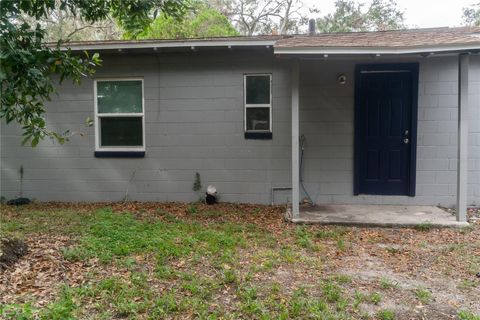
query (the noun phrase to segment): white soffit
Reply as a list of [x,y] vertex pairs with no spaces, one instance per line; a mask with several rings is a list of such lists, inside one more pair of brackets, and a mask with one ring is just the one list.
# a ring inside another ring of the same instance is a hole
[[315,54],[334,55],[355,55],[376,54],[385,55],[390,54],[394,55],[407,54],[412,54],[444,52],[463,51],[480,50],[480,43],[476,44],[456,45],[425,46],[417,47],[278,47],[274,48],[274,54],[293,55],[311,55]]

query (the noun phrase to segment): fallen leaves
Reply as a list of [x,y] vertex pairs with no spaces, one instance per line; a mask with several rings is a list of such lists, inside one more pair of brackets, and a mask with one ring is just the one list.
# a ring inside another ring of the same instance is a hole
[[62,236],[54,237],[46,235],[32,235],[32,237],[26,241],[31,251],[13,266],[0,273],[0,289],[4,294],[0,296],[0,303],[11,303],[14,301],[26,301],[32,296],[36,297],[38,305],[44,305],[50,301],[54,294],[52,289],[63,280],[66,269],[63,262],[59,248],[64,247],[69,241],[68,237]]
[[[32,211],[53,212],[64,210],[80,215],[93,212],[108,205],[115,212],[132,212],[136,219],[171,221],[175,219],[198,222],[207,227],[211,223],[227,223],[253,226],[253,230],[260,230],[272,238],[272,243],[268,244],[247,240],[248,246],[239,250],[239,258],[236,264],[221,264],[221,269],[238,273],[239,281],[244,281],[248,274],[256,284],[278,283],[283,293],[289,294],[301,286],[307,286],[340,273],[349,274],[353,279],[350,286],[365,291],[379,290],[379,277],[391,278],[404,289],[413,288],[418,282],[434,288],[439,300],[447,308],[457,308],[466,303],[474,305],[476,300],[473,295],[478,293],[480,280],[475,276],[480,267],[480,228],[475,226],[465,231],[450,229],[432,229],[425,231],[410,229],[342,228],[327,226],[304,226],[312,244],[306,247],[297,246],[296,225],[285,223],[282,219],[285,207],[241,204],[218,204],[211,206],[203,204],[126,202],[81,204],[75,203],[35,203],[19,208],[2,206],[2,219],[14,220],[26,210]],[[57,232],[28,234],[26,241],[30,251],[14,265],[0,273],[0,303],[21,303],[25,301],[34,301],[35,306],[44,306],[55,299],[62,284],[77,287],[90,283],[92,278],[101,279],[117,276],[128,283],[132,271],[126,267],[113,264],[106,266],[94,258],[82,261],[67,261],[62,251],[76,244],[77,238]],[[153,277],[148,280],[153,291],[163,294],[172,290],[178,278],[161,281],[153,279],[155,259],[153,253],[132,256],[135,262],[133,271],[144,272]],[[181,272],[192,272],[206,278],[215,277],[220,271],[209,267],[208,257],[196,262],[187,256],[169,261],[169,267]],[[471,293],[463,293],[455,288],[455,284],[465,279],[476,281],[476,286]],[[236,298],[229,286],[222,288],[224,294],[218,300],[235,308]],[[410,301],[414,307],[417,303],[404,291],[390,290],[392,301]],[[282,257],[280,250],[291,248],[291,257]],[[245,237],[255,237],[257,233],[245,231]],[[273,264],[270,250],[280,261]],[[471,211],[469,215],[471,219],[479,213]],[[210,306],[214,309],[218,306],[216,301]],[[422,305],[420,309],[424,311],[430,307]],[[254,266],[260,271],[252,272]],[[187,209],[195,205],[195,210]],[[262,257],[262,250],[266,252]]]
[[0,271],[10,266],[15,264],[18,260],[20,258],[26,254],[28,250],[27,244],[23,241],[15,238],[9,239],[2,239],[0,242]]
[[105,275],[111,275],[117,273],[125,273],[125,271],[120,271],[114,267],[109,267],[109,271],[103,270],[106,266],[101,266],[97,259],[89,259],[88,261],[72,262],[65,260],[62,253],[62,249],[71,245],[72,239],[67,236],[58,236],[37,234],[33,234],[26,241],[29,247],[29,253],[20,260],[13,266],[8,268],[0,273],[0,304],[13,303],[21,303],[27,301],[34,301],[34,306],[43,306],[53,301],[57,294],[62,284],[67,284],[71,286],[79,286],[89,281],[89,274],[96,272],[104,272]]

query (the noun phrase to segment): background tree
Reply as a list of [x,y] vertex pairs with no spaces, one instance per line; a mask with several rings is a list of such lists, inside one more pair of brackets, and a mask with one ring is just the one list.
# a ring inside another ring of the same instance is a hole
[[465,24],[471,26],[480,26],[480,3],[476,3],[478,4],[471,5],[470,7],[463,8],[463,17],[462,17]]
[[302,26],[307,25],[309,18],[307,14],[310,13],[318,13],[318,11],[315,7],[308,10],[308,13],[301,9],[305,8],[303,3],[301,1],[293,0],[284,0],[280,12],[277,16],[278,20],[279,18],[278,25],[279,34],[298,33]]
[[[265,0],[261,1],[249,0],[209,0],[208,2],[229,18],[238,31],[242,34],[250,36],[256,34],[279,34],[298,33],[300,28],[306,25],[308,18],[308,12],[301,1],[297,0]],[[313,8],[310,12],[315,11]]]
[[[215,37],[222,36],[236,36],[240,33],[235,29],[226,16],[216,9],[203,2],[196,2],[180,20],[166,14],[162,14],[153,21],[154,22],[142,32],[135,37],[138,39],[164,39],[187,38]],[[130,36],[126,35],[127,39]]]
[[373,0],[367,12],[367,23],[370,31],[377,31],[394,30],[405,29],[406,27],[405,23],[404,12],[399,9],[397,4],[395,0]]
[[365,11],[365,4],[359,3],[352,0],[337,0],[335,3],[335,11],[322,17],[317,20],[317,27],[320,32],[340,32],[363,31],[377,31],[399,29],[405,28],[403,12],[399,10],[394,0],[373,0]]
[[86,21],[81,15],[74,14],[70,11],[61,9],[61,0],[55,0],[55,5],[48,15],[37,19],[22,13],[20,20],[25,21],[32,26],[38,23],[45,31],[45,36],[43,41],[50,42],[56,42],[61,39],[66,39],[74,41],[89,40],[109,40],[120,39],[122,34],[122,29],[109,14],[102,20],[91,23]]
[[30,141],[33,147],[44,137],[51,137],[62,143],[66,138],[66,133],[62,134],[48,130],[44,119],[45,103],[55,91],[55,75],[61,83],[64,79],[70,79],[79,83],[82,77],[93,73],[100,60],[97,54],[91,56],[86,53],[73,55],[70,50],[61,50],[62,46],[67,39],[59,40],[54,47],[45,45],[46,35],[45,27],[40,23],[35,23],[24,17],[29,17],[37,21],[49,17],[53,11],[58,10],[76,16],[81,16],[86,23],[93,23],[105,20],[110,16],[132,34],[137,34],[150,24],[157,13],[163,13],[179,17],[184,13],[186,5],[182,0],[98,0],[94,1],[74,0],[18,0],[14,1],[2,1],[0,7],[0,118],[9,123],[13,121],[19,123],[23,129],[24,138],[23,143]]
[[44,24],[46,33],[45,41],[50,42],[55,42],[61,39],[67,39],[72,41],[93,40],[111,40],[120,39],[122,34],[122,28],[116,23],[112,17],[108,16],[104,20],[93,23],[88,23],[80,16],[74,16],[61,11],[60,10],[59,15],[52,14],[48,20],[39,21],[39,23]]

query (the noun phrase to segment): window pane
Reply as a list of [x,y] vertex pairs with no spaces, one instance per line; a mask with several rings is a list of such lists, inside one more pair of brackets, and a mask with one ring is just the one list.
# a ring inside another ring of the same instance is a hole
[[246,104],[270,104],[270,76],[261,76],[246,76]]
[[142,117],[105,117],[100,119],[101,138],[100,145],[104,147],[107,146],[143,146],[142,121]]
[[246,111],[247,131],[252,130],[270,131],[270,108],[247,108]]
[[138,81],[98,81],[97,85],[98,113],[142,113],[142,82],[137,80]]

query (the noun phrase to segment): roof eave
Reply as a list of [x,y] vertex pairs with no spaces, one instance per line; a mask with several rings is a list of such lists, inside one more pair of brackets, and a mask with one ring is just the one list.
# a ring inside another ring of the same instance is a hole
[[223,47],[227,48],[234,47],[250,47],[273,46],[277,40],[231,40],[233,41],[225,40],[213,40],[194,41],[188,40],[186,41],[158,42],[134,42],[112,43],[92,43],[65,45],[62,49],[69,49],[73,51],[98,50],[112,50],[145,49],[179,48],[202,47],[206,48],[210,47],[214,48]]
[[284,55],[367,55],[371,54],[390,55],[415,54],[430,53],[438,53],[459,52],[480,50],[480,43],[475,43],[471,44],[448,45],[428,46],[406,47],[274,47],[274,53]]

